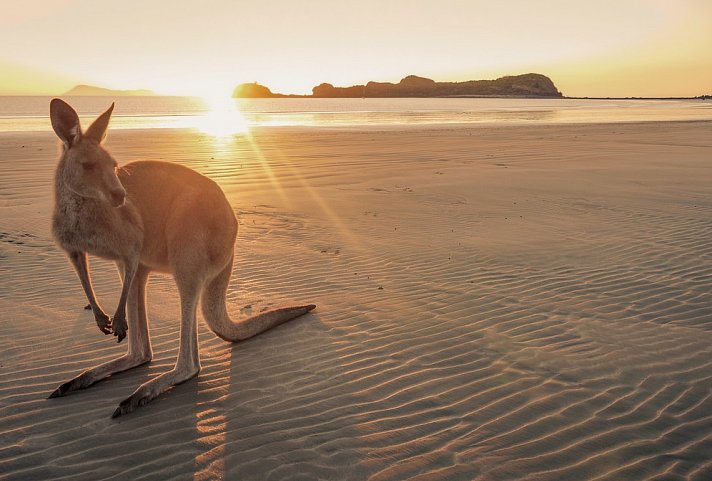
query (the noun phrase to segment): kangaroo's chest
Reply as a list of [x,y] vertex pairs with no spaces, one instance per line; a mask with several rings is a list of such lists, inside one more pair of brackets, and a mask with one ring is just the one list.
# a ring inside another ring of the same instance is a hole
[[97,207],[88,202],[58,202],[55,208],[53,219],[53,234],[58,244],[67,252],[78,251],[85,252],[108,259],[120,259],[140,248],[140,234],[136,228],[131,222],[126,222],[126,216],[118,208],[111,211]]

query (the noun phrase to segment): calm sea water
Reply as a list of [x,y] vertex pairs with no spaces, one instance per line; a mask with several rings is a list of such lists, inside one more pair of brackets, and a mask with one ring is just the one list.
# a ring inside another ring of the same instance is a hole
[[[237,109],[248,126],[375,126],[429,124],[540,124],[628,122],[674,120],[712,120],[712,100],[589,100],[567,99],[414,99],[226,99],[219,109]],[[84,124],[108,107],[112,101],[116,101],[112,129],[176,128],[201,128],[214,109],[201,99],[192,97],[65,97],[86,118],[82,118]],[[48,114],[49,97],[0,97],[0,132],[15,131],[51,131]],[[226,116],[223,121],[234,121],[235,116]]]

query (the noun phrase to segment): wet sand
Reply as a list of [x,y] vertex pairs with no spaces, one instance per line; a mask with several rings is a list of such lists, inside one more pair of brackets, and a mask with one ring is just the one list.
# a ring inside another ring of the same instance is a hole
[[[98,332],[73,269],[53,242],[49,230],[57,141],[52,133],[0,133],[0,480],[86,479],[179,480],[238,479],[441,480],[712,480],[712,122],[672,123],[375,129],[264,128],[233,139],[219,139],[185,130],[111,131],[106,145],[121,164],[144,158],[182,163],[210,176],[224,188],[240,220],[234,273],[228,294],[234,318],[289,301],[317,303],[315,312],[242,343],[228,345],[199,321],[201,374],[132,414],[113,420],[110,413],[141,383],[172,368],[178,349],[178,296],[170,277],[155,275],[149,285],[149,315],[155,360],[65,398],[46,400],[52,389],[85,369],[122,354],[127,347]],[[105,308],[113,312],[120,284],[113,264],[93,259],[94,284]]]

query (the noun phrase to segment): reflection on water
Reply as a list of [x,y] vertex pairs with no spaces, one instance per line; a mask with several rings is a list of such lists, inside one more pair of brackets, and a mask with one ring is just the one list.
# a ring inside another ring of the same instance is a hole
[[243,113],[250,125],[261,126],[286,126],[290,125],[299,126],[343,126],[376,125],[446,124],[459,123],[489,123],[512,122],[551,122],[556,120],[557,112],[553,110],[521,110],[517,111],[412,111],[395,112],[369,111],[345,112],[290,112],[268,113]]
[[229,137],[235,134],[247,133],[249,127],[247,121],[241,113],[235,101],[228,97],[210,97],[205,99],[205,102],[208,106],[208,111],[201,115],[193,116],[188,119],[188,127],[196,128],[200,131],[219,138]]
[[[691,120],[712,120],[712,102],[699,100],[625,100],[449,98],[419,99],[242,99],[219,98],[203,99],[191,97],[69,97],[68,101],[83,115],[82,122],[86,125],[112,102],[117,101],[111,125],[113,129],[185,128],[195,129],[219,137],[245,133],[249,127],[292,126],[330,127],[459,124],[496,124],[507,125],[541,123],[588,123]],[[0,97],[0,131],[51,131],[48,115],[49,97]]]

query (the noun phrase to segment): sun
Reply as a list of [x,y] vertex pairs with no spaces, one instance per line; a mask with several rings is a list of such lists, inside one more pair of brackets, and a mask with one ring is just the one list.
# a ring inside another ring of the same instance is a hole
[[217,137],[229,137],[238,134],[243,134],[249,132],[249,125],[247,121],[237,108],[234,99],[227,96],[203,96],[202,98],[209,110],[197,120],[196,128],[202,132]]

